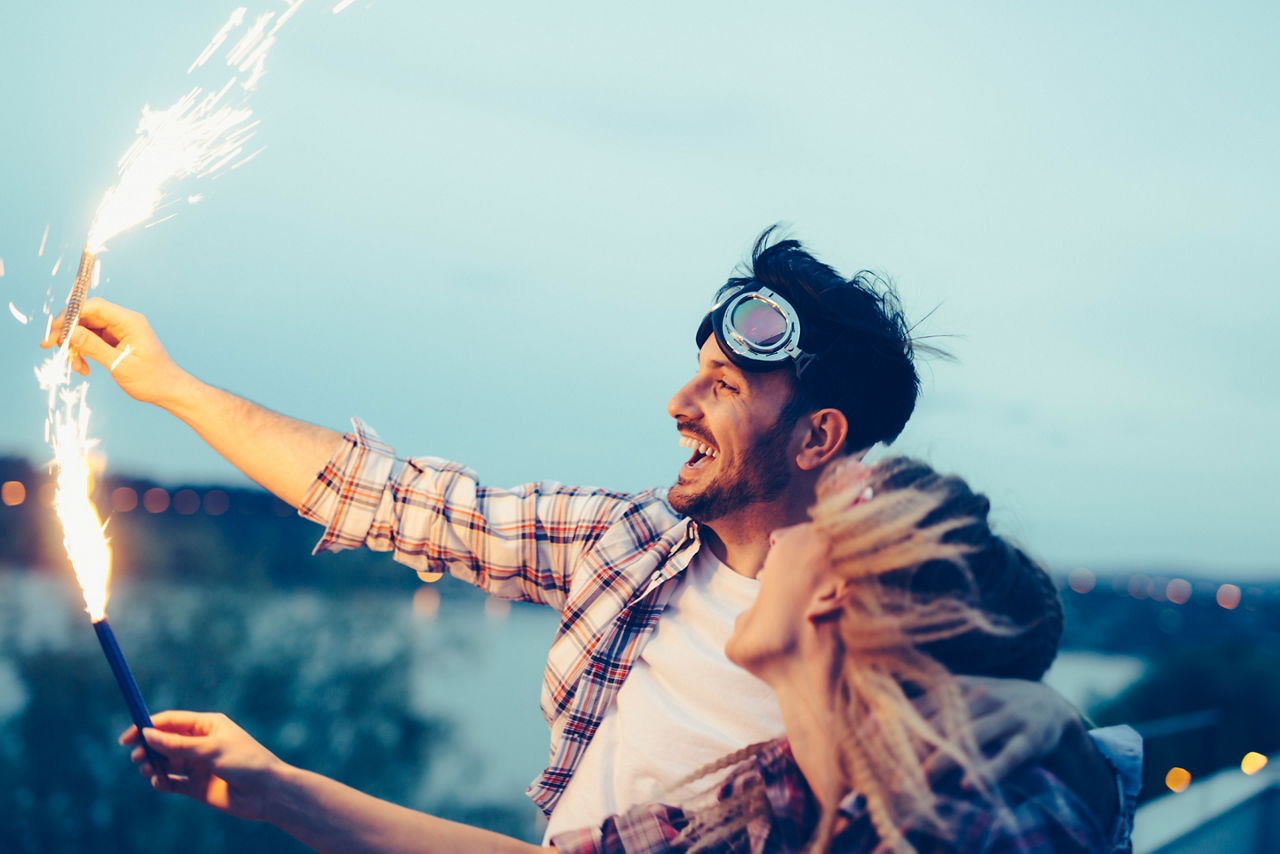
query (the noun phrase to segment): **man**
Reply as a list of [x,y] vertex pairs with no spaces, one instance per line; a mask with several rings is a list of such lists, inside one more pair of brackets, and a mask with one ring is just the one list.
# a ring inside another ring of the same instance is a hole
[[[560,628],[549,652],[541,706],[551,728],[550,762],[528,793],[550,817],[548,837],[660,796],[678,798],[672,787],[705,762],[783,731],[777,701],[764,684],[730,663],[722,653],[734,619],[754,598],[772,530],[804,519],[821,472],[835,461],[897,437],[914,408],[919,386],[906,325],[892,293],[867,276],[846,281],[791,239],[773,243],[770,229],[756,242],[749,276],[729,280],[698,329],[698,369],[667,405],[683,443],[692,450],[673,487],[633,495],[539,483],[504,491],[481,486],[468,468],[433,458],[400,460],[360,421],[347,436],[274,413],[197,380],[171,362],[143,316],[91,299],[69,341],[80,371],[87,372],[86,358],[108,367],[129,347],[112,374],[126,393],[174,413],[243,472],[326,528],[316,550],[368,546],[420,570],[445,570],[496,595],[548,604],[561,612]],[[1064,702],[1039,685],[996,681],[981,687],[974,711],[993,706],[979,733],[1003,745],[988,769],[996,776],[1031,755],[1054,752],[1063,774],[1109,825],[1116,807],[1112,773]]]

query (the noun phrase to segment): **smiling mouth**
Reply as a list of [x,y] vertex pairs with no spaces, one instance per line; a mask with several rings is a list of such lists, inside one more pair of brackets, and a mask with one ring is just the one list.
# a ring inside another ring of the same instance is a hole
[[680,434],[679,446],[691,448],[693,452],[689,460],[684,464],[684,468],[693,469],[699,469],[709,460],[716,459],[719,455],[719,450],[691,436]]

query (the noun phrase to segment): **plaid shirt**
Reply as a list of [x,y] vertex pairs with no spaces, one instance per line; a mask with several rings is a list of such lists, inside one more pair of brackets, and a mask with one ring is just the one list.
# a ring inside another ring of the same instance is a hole
[[[1055,776],[1039,766],[1028,765],[1011,775],[999,787],[1009,809],[1000,812],[977,794],[953,788],[945,792],[939,809],[953,834],[945,840],[923,832],[911,831],[906,836],[918,852],[985,852],[992,854],[1065,854],[1069,852],[1097,852],[1111,849],[1088,808]],[[802,851],[818,824],[819,808],[784,739],[767,745],[744,770],[735,773],[720,791],[725,796],[746,785],[758,785],[770,806],[766,814],[752,818],[746,826],[703,849],[708,854],[776,854]],[[680,836],[689,823],[688,814],[680,808],[654,803],[605,820],[600,827],[560,833],[550,841],[560,854],[650,854],[687,851],[698,840]],[[850,795],[839,807],[844,822],[830,843],[830,852],[874,852],[880,842],[862,797]]]
[[396,459],[392,450],[366,425],[355,419],[354,429],[320,474],[298,510],[302,515],[327,527],[315,551],[334,551],[361,546],[393,553],[394,559],[420,571],[446,571],[501,598],[546,604],[559,610],[561,619],[549,653],[541,693],[541,709],[551,729],[549,764],[526,792],[549,815],[675,588],[669,583],[686,569],[699,546],[696,525],[667,506],[664,489],[631,494],[539,483],[503,490],[480,486],[473,472],[461,465],[436,458]]
[[[686,569],[699,547],[697,525],[669,508],[664,489],[628,494],[539,482],[507,490],[482,487],[469,468],[437,458],[396,459],[392,450],[366,425],[355,419],[354,428],[320,474],[299,508],[301,515],[326,527],[315,552],[361,547],[392,552],[395,559],[420,571],[448,572],[499,597],[545,604],[557,609],[562,616],[547,659],[540,704],[551,731],[549,763],[526,792],[549,815],[676,587],[671,583]],[[1111,727],[1089,733],[1116,770],[1123,806],[1112,837],[1116,851],[1127,847],[1141,774],[1141,739],[1129,727]]]

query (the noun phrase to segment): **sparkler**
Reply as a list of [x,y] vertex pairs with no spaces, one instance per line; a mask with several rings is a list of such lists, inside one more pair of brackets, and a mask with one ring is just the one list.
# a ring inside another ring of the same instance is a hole
[[[265,71],[265,59],[281,27],[296,13],[304,0],[284,0],[288,8],[278,16],[264,13],[236,44],[226,62],[237,74],[214,93],[195,87],[165,111],[144,106],[135,141],[119,162],[119,181],[107,191],[95,214],[66,306],[57,349],[36,371],[38,382],[49,395],[45,437],[52,447],[57,478],[55,505],[64,533],[64,544],[81,587],[90,619],[138,731],[152,726],[147,708],[106,616],[111,554],[101,520],[90,498],[91,470],[88,457],[95,443],[88,436],[87,383],[71,387],[69,339],[78,322],[85,297],[98,278],[98,257],[109,239],[153,217],[172,181],[188,177],[203,177],[240,165],[258,153],[243,154],[256,126],[249,108],[228,103],[237,84],[245,97],[256,88]],[[187,72],[204,64],[245,19],[245,8],[237,9]],[[165,760],[141,739],[143,748],[157,774],[165,774]],[[38,255],[43,256],[49,232],[46,226]],[[10,311],[24,323],[26,319],[10,302]]]
[[[106,616],[110,570],[110,550],[103,532],[104,526],[89,496],[92,473],[89,455],[95,443],[87,437],[89,410],[84,402],[87,385],[82,384],[76,389],[64,389],[58,394],[57,407],[53,412],[50,439],[58,466],[55,506],[64,530],[64,543],[83,593],[87,611],[110,667],[126,702],[131,718],[140,731],[151,726],[151,720],[141,693],[125,659]],[[140,734],[142,745],[156,773],[162,775],[166,773],[165,760],[149,746]]]
[[64,342],[68,340],[71,332],[78,322],[83,302],[88,290],[97,258],[96,254],[89,252],[87,246],[82,252],[79,265],[72,289],[67,301],[65,312],[64,321],[60,331],[59,340]]

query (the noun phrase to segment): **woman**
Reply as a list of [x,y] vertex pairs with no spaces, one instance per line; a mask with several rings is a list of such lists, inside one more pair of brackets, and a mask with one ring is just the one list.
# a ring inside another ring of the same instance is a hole
[[[988,530],[988,502],[955,477],[941,477],[922,464],[896,457],[869,468],[850,460],[832,468],[821,483],[811,522],[775,532],[756,603],[739,618],[725,653],[774,688],[782,709],[787,739],[747,748],[692,776],[707,794],[679,808],[653,804],[606,820],[601,827],[555,836],[552,847],[566,851],[1095,851],[1110,848],[1090,811],[1047,768],[1030,765],[992,787],[976,771],[982,760],[955,674],[1039,678],[1056,654],[1062,609],[1044,570]],[[536,846],[393,806],[325,778],[285,765],[223,716],[169,711],[156,716],[147,740],[189,779],[150,777],[161,790],[179,792],[244,818],[269,821],[319,851],[533,850]],[[925,757],[952,763],[957,770],[932,782]],[[131,756],[151,776],[140,747]],[[136,745],[137,732],[131,728],[121,741]]]

